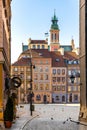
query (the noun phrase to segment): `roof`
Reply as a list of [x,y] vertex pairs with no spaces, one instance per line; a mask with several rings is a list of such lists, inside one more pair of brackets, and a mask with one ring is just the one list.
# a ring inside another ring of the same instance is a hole
[[[39,61],[40,59],[41,58],[50,58],[52,61],[52,67],[66,67],[67,64],[66,64],[65,60],[77,60],[78,58],[78,57],[75,52],[64,52],[64,56],[63,54],[62,56],[60,52],[52,52],[47,49],[34,49],[30,50],[27,50],[23,52],[22,53],[19,58],[18,61],[17,61],[13,64],[11,65],[16,66],[28,66],[30,61],[30,55],[31,53],[33,58],[38,58]],[[25,55],[25,59],[24,57]]]
[[59,30],[59,28],[58,23],[57,25],[58,20],[54,11],[54,16],[53,16],[51,21],[52,21],[51,29],[54,30]]
[[78,55],[74,52],[68,51],[70,52],[64,52],[64,56],[62,57],[67,57],[68,60],[74,60],[74,59],[78,60],[79,59],[79,55]]
[[60,52],[51,52],[52,62],[52,67],[66,67],[66,65],[63,58],[63,54],[62,56]]
[[22,58],[24,57],[21,58],[12,64],[12,66],[28,66],[30,61],[32,60],[29,58]]
[[50,53],[51,52],[47,50],[49,49],[33,49],[29,50],[30,49],[27,50],[23,52],[22,52],[20,56],[23,55],[27,55],[31,56],[32,54],[32,57],[38,57],[38,58],[42,57],[47,58],[51,58]]
[[49,43],[45,40],[31,40],[30,44],[47,44]]

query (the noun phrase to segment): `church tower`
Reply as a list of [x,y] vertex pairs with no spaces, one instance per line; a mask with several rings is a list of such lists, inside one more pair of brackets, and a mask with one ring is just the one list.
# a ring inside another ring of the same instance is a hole
[[50,51],[58,51],[59,47],[59,30],[60,32],[59,28],[58,23],[57,25],[58,20],[56,16],[55,11],[54,12],[54,16],[53,16],[51,21],[52,21],[50,32]]

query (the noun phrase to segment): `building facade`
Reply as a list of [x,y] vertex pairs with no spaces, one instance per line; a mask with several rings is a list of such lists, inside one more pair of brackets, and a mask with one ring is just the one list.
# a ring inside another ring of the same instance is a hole
[[5,89],[5,78],[7,74],[10,74],[11,62],[10,51],[11,53],[11,45],[10,47],[11,41],[11,24],[10,26],[11,20],[11,0],[0,0],[0,120],[3,120],[3,112],[5,105],[5,97],[6,99],[4,91]]
[[[48,43],[47,39],[45,40],[33,40],[30,38],[28,42],[29,42],[27,46],[23,44],[22,43],[22,48],[23,52],[19,55],[18,61],[17,61],[13,64],[12,65],[11,72],[12,70],[12,75],[20,75],[22,78],[23,76],[21,88],[19,88],[18,95],[19,98],[18,99],[19,103],[25,102],[29,102],[28,98],[29,96],[29,89],[31,86],[30,80],[32,79],[32,90],[34,94],[34,95],[33,99],[34,103],[78,103],[80,100],[80,78],[76,76],[78,72],[80,76],[79,63],[79,54],[76,48],[75,47],[74,39],[71,40],[71,45],[60,45],[59,40],[59,31],[60,31],[57,23],[58,21],[55,13],[54,11],[54,15],[52,19],[52,24],[50,30],[50,42],[49,46]],[[75,77],[75,81],[72,85],[70,82],[70,76],[73,74]],[[34,70],[33,67],[31,70],[30,66],[31,62],[35,66]],[[16,68],[17,72],[14,72],[14,68]],[[21,68],[23,71],[23,73],[20,72]],[[70,100],[70,96],[72,96],[72,100]],[[32,78],[31,75],[31,71],[32,73]],[[27,69],[28,67],[28,71]]]
[[[24,102],[28,103],[29,89],[31,86],[30,82],[32,78],[32,81],[32,90],[34,94],[34,95],[33,99],[34,103],[79,103],[80,99],[80,76],[79,78],[80,72],[78,56],[73,52],[70,53],[66,52],[65,55],[61,55],[61,53],[59,52],[53,52],[49,51],[46,49],[40,50],[42,49],[33,49],[30,51],[31,50],[24,51],[24,55],[23,52],[21,56],[20,55],[18,61],[16,61],[13,65],[12,63],[11,73],[12,75],[17,76],[19,75],[21,77],[22,81],[21,87],[19,88],[18,89],[18,99],[19,103],[24,103]],[[30,57],[30,52],[32,52],[32,64],[36,67],[31,69],[30,67],[31,61],[29,57]],[[75,77],[75,79],[73,84],[71,83],[70,76],[73,74]],[[72,99],[70,102],[70,95],[72,95]],[[72,63],[72,59],[74,58],[74,60]],[[31,76],[31,71],[32,73],[32,77]],[[65,56],[67,58],[65,59]],[[66,60],[67,59],[69,60],[66,61]]]
[[80,64],[81,78],[81,82],[80,95],[81,93],[80,100],[80,112],[79,119],[83,121],[86,121],[87,123],[87,77],[86,79],[87,75],[87,69],[86,71],[87,67],[87,1],[85,0],[80,0],[80,4],[78,5],[80,5],[79,10],[80,8]]

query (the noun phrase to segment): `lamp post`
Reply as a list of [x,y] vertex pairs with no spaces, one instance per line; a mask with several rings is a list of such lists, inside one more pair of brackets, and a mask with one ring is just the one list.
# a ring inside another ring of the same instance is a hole
[[32,98],[34,95],[32,91],[32,81],[33,83],[32,77],[33,79],[32,74],[32,69],[36,68],[34,67],[36,66],[32,64],[32,60],[30,63],[30,70],[31,74],[30,72],[31,77],[30,84],[30,114],[32,117],[32,110],[33,112],[32,107]]
[[[72,84],[74,84],[75,76],[72,74],[71,73],[70,79]],[[72,93],[70,93],[69,98],[69,102],[72,102]]]

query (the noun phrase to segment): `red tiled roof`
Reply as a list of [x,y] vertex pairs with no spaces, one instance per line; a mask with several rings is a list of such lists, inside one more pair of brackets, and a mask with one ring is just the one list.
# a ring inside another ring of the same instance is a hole
[[50,51],[47,50],[49,49],[33,49],[30,51],[31,50],[27,50],[20,54],[23,55],[24,53],[24,55],[28,54],[31,55],[32,53],[32,57],[36,58],[35,57],[41,58],[39,57],[50,58],[51,58]]
[[61,52],[51,52],[52,62],[52,67],[66,67],[66,65],[64,61],[63,56],[59,53]]
[[77,56],[75,52],[64,52],[64,58],[67,59],[72,60],[80,58],[79,57],[78,54]]
[[28,66],[31,59],[29,58],[22,58],[24,57],[21,58],[17,61],[12,64],[12,66]]
[[20,56],[21,57],[23,57],[21,58],[19,58],[18,61],[17,61],[13,64],[11,65],[20,66],[25,66],[29,65],[30,59],[30,58],[22,58],[25,56],[25,55],[29,56],[31,52],[33,58],[51,58],[52,60],[52,67],[66,67],[66,63],[64,61],[65,59],[70,60],[78,59],[78,57],[75,52],[65,52],[64,55],[60,55],[62,54],[59,52],[51,52],[47,50],[49,49],[32,49],[31,51],[29,50],[24,51]]
[[46,40],[31,40],[31,43],[29,44],[48,44]]

